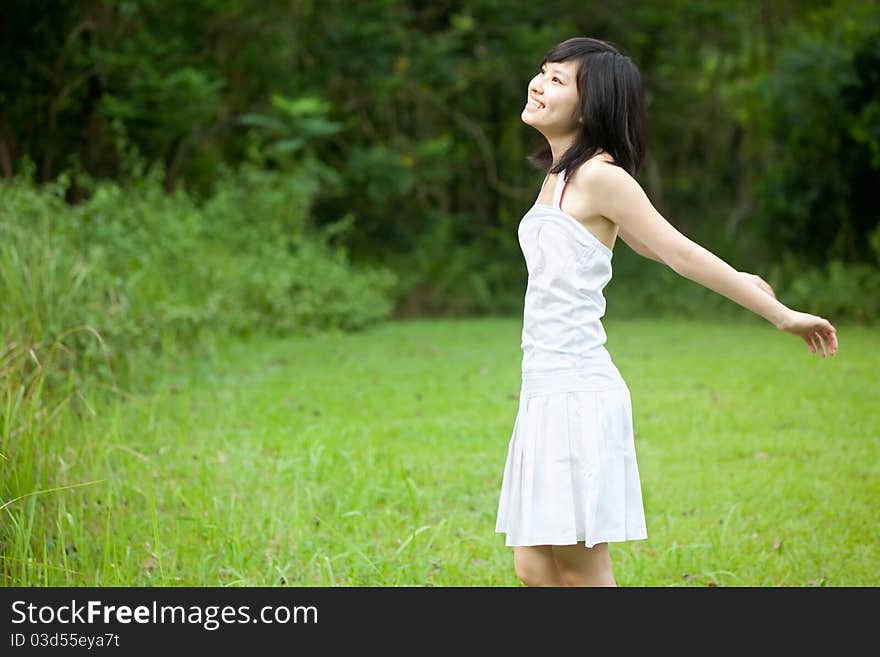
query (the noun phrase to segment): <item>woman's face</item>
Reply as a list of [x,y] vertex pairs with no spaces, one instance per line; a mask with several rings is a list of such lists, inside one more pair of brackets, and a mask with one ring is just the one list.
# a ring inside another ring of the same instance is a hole
[[577,63],[574,59],[569,61],[557,63],[547,61],[529,83],[527,103],[520,117],[524,122],[538,129],[544,134],[564,134],[576,129],[579,119],[578,109],[579,101],[576,83]]

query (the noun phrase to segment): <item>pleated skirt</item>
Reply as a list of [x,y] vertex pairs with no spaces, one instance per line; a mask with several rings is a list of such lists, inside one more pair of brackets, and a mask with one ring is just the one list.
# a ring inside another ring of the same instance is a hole
[[588,548],[598,543],[646,539],[647,533],[634,440],[630,391],[614,364],[607,358],[587,368],[523,374],[519,403],[504,468],[495,531],[506,534],[505,546],[568,545],[583,541]]

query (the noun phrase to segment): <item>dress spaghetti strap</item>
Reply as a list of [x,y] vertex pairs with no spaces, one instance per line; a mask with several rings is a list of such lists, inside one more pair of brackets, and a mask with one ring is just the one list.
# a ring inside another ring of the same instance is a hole
[[561,204],[567,183],[566,173],[568,172],[564,169],[558,174],[554,191],[552,206],[557,209],[561,210]]
[[561,206],[564,195],[567,188],[568,179],[567,178],[567,173],[564,169],[561,175],[562,175],[563,179],[562,192],[561,191],[559,202],[557,206],[558,209],[562,210]]

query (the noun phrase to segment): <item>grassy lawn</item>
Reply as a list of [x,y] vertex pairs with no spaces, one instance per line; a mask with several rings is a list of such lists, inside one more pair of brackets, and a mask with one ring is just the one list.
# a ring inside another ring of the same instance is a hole
[[[232,343],[218,347],[214,360],[154,364],[161,383],[152,394],[95,407],[97,418],[65,429],[51,449],[59,486],[101,480],[95,484],[19,500],[27,512],[3,564],[7,582],[19,585],[517,586],[511,551],[493,530],[503,467],[518,402],[521,322],[514,319],[396,321],[361,334]],[[809,352],[803,342],[760,321],[718,324],[683,321],[607,321],[608,349],[630,387],[649,539],[611,545],[616,579],[623,586],[877,586],[880,582],[880,546],[877,517],[880,494],[880,439],[877,330],[837,324],[841,351],[827,360]]]

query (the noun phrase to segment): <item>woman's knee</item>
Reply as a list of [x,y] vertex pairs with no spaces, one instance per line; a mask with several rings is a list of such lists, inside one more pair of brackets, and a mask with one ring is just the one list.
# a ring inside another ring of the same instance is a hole
[[558,576],[550,577],[545,571],[535,568],[528,564],[517,563],[515,568],[517,576],[524,585],[530,587],[556,586],[560,585],[558,581]]
[[575,545],[569,546],[554,546],[553,551],[559,574],[566,586],[617,586],[614,578],[607,544],[598,544],[591,548],[586,548],[582,541]]
[[560,575],[562,579],[567,587],[615,587],[617,586],[612,573],[610,569],[603,572],[593,572],[587,573],[576,571],[566,570],[560,567]]
[[523,550],[517,549],[514,555],[514,563],[516,575],[525,585],[530,587],[553,586],[564,586],[551,553],[548,549],[545,555],[537,550]]

